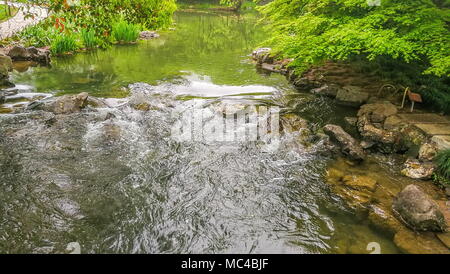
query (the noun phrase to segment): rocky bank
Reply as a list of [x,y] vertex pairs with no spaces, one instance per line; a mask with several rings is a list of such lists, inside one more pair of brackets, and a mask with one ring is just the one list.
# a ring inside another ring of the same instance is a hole
[[[374,226],[389,234],[400,250],[406,253],[450,253],[450,234],[448,230],[450,223],[450,202],[444,191],[430,182],[435,169],[433,158],[440,149],[450,148],[450,143],[441,142],[413,123],[408,120],[405,110],[397,106],[402,94],[395,93],[394,87],[385,84],[371,76],[359,75],[346,64],[328,63],[321,67],[313,68],[300,76],[287,66],[292,60],[279,60],[270,54],[270,48],[262,48],[254,51],[252,55],[259,69],[284,74],[299,91],[325,96],[335,99],[336,104],[352,107],[358,110],[355,117],[346,117],[348,126],[354,127],[358,135],[352,136],[346,132],[338,125],[327,125],[322,129],[331,139],[343,157],[330,164],[327,179],[334,192],[344,199],[351,208]],[[397,166],[404,166],[395,172],[406,177],[394,179],[391,171],[379,170],[388,155],[393,155],[397,160]]]

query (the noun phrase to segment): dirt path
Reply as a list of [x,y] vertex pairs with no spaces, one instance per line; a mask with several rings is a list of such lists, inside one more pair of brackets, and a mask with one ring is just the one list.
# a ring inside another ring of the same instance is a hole
[[[44,8],[37,6],[27,4],[17,3],[9,3],[10,6],[16,7],[20,9],[14,17],[0,24],[0,40],[5,39],[12,36],[16,33],[22,30],[29,25],[33,25],[44,19],[48,16],[48,10]],[[26,14],[33,15],[26,18]]]

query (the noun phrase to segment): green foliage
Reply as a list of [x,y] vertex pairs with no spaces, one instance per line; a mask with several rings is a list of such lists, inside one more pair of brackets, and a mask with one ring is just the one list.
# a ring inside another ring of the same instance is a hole
[[383,56],[409,63],[418,62],[425,64],[423,73],[441,76],[450,76],[450,31],[448,27],[450,20],[450,11],[444,4],[449,1],[415,0],[406,1],[394,0],[381,0],[381,6],[369,6],[367,0],[275,0],[259,8],[270,24],[268,28],[272,33],[271,38],[265,43],[273,47],[275,54],[295,59],[292,65],[298,72],[302,72],[314,64],[319,64],[326,60],[346,60],[353,56],[361,55],[371,61],[378,57]]
[[140,31],[140,26],[135,24],[129,23],[122,19],[121,18],[118,22],[113,25],[112,31],[112,35],[117,42],[122,43],[127,43],[134,42],[138,39]]
[[56,37],[53,41],[51,45],[51,52],[54,54],[61,54],[75,51],[78,49],[77,40],[76,36],[72,34],[61,34]]
[[[47,25],[44,31],[40,30],[29,30],[28,34],[18,35],[27,40],[29,44],[37,43],[38,46],[48,45],[52,41],[51,37],[47,40],[47,31],[52,28],[56,29],[60,32],[75,34],[79,32],[83,43],[88,48],[97,46],[105,47],[113,41],[112,33],[113,27],[116,23],[118,15],[123,17],[126,22],[135,25],[139,25],[146,29],[159,29],[169,27],[172,23],[172,16],[176,8],[175,0],[80,0],[76,1],[58,0],[36,0],[35,3],[47,6],[53,15],[47,20]],[[93,30],[95,33],[83,31],[85,29]]]
[[55,37],[58,35],[56,29],[47,27],[43,23],[35,25],[25,28],[20,34],[19,32],[18,36],[21,40],[25,41],[28,46],[44,47],[50,45]]
[[437,174],[443,177],[444,177],[448,180],[450,180],[450,149],[448,149],[446,150],[440,151],[437,155],[435,159],[437,167]]
[[93,30],[82,29],[81,33],[80,33],[83,44],[87,49],[91,49],[97,47],[99,44],[99,40],[96,36],[95,31]]
[[240,9],[244,1],[245,0],[220,0],[220,2],[222,5],[226,5],[235,9],[238,10]]

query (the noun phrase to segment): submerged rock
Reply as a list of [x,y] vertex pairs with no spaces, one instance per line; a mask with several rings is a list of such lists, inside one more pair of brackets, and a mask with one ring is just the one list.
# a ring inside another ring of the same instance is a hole
[[394,199],[392,207],[393,211],[397,216],[401,220],[413,229],[419,231],[439,231],[437,232],[445,231],[447,227],[444,217],[437,204],[416,186],[414,185],[409,185],[403,189]]
[[444,245],[439,241],[433,233],[416,233],[407,229],[403,229],[395,234],[394,241],[396,245],[402,252],[410,254],[450,254],[450,250]]
[[323,129],[325,134],[329,135],[332,139],[338,143],[341,149],[342,153],[351,159],[357,161],[361,161],[365,158],[365,154],[362,148],[359,143],[339,126],[328,124]]
[[415,159],[408,159],[405,163],[405,167],[401,172],[404,176],[415,179],[418,179],[427,180],[431,178],[434,172],[435,168],[434,164],[431,162],[421,162]]
[[368,176],[362,176],[348,175],[343,177],[343,181],[344,185],[356,190],[364,191],[366,190],[371,192],[375,191],[375,190],[377,186],[377,181],[374,179]]
[[321,95],[329,96],[330,97],[335,98],[337,95],[339,88],[337,85],[330,84],[326,84],[318,88],[312,89],[310,92],[314,94]]
[[139,37],[140,39],[145,40],[149,40],[154,38],[158,38],[160,36],[157,32],[153,31],[142,31],[141,33],[140,31]]

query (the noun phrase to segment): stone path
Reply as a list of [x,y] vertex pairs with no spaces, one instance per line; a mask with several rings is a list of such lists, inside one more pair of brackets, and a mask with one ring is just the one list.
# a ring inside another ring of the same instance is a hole
[[426,134],[434,142],[438,145],[438,150],[450,149],[450,119],[449,117],[431,113],[414,113],[408,114],[405,113],[396,115],[405,122],[412,124]]
[[[5,39],[12,36],[16,33],[22,30],[29,25],[33,25],[44,19],[48,16],[48,10],[44,8],[38,6],[20,3],[9,3],[10,6],[14,6],[20,9],[14,17],[0,24],[0,40]],[[24,18],[28,14],[32,14],[32,17]]]

